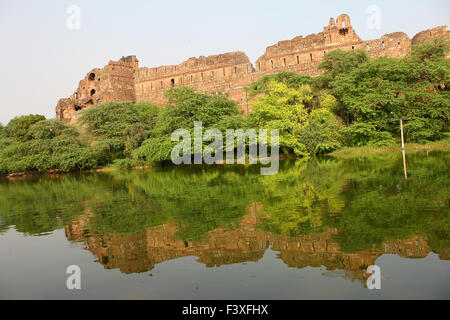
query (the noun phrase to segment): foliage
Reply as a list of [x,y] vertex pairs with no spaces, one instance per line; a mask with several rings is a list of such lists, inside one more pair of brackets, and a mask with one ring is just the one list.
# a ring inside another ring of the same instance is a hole
[[109,163],[117,159],[122,159],[128,156],[141,145],[143,141],[147,139],[149,132],[155,124],[156,118],[159,112],[159,108],[153,104],[147,103],[115,102],[103,103],[86,109],[83,113],[80,119],[80,124],[85,125],[91,139],[99,148],[103,150],[106,162]]
[[160,113],[156,119],[154,128],[151,131],[148,139],[134,153],[135,158],[154,165],[159,165],[169,161],[172,149],[178,143],[170,141],[172,133],[178,129],[185,129],[191,132],[191,137],[193,137],[194,121],[201,121],[204,130],[211,128],[223,129],[227,124],[237,125],[242,124],[236,103],[221,95],[208,95],[197,92],[191,88],[173,88],[167,91],[166,94],[169,104]]
[[4,130],[6,131],[7,136],[15,139],[19,141],[24,142],[31,139],[29,132],[30,127],[34,124],[40,121],[45,120],[45,116],[41,115],[34,115],[30,114],[30,115],[18,117],[10,121]]
[[86,145],[81,142],[78,131],[73,127],[65,125],[57,120],[42,120],[30,126],[26,132],[24,131],[21,137],[27,136],[28,141],[22,141],[12,138],[5,138],[0,140],[0,172],[7,173],[16,172],[45,171],[55,169],[67,172],[77,170],[89,169],[98,166],[96,150]]
[[[450,115],[450,99],[448,85],[450,74],[450,68],[449,59],[445,58],[446,46],[444,45],[425,43],[416,47],[411,56],[399,59],[383,57],[364,62],[343,73],[333,74],[334,70],[328,70],[324,76],[332,79],[329,84],[330,92],[338,99],[340,106],[340,115],[347,118],[347,122],[365,123],[366,127],[365,131],[380,132],[388,139],[389,134],[399,137],[399,125],[397,119],[401,118],[408,119],[413,122],[406,127],[414,128],[419,131],[408,130],[405,134],[406,141],[415,142],[440,138],[444,132],[448,130],[445,125]],[[359,124],[355,129],[361,129],[361,125]],[[369,138],[364,141],[369,142],[373,140]]]
[[340,129],[345,143],[348,146],[375,146],[379,147],[384,146],[389,146],[395,144],[395,140],[389,132],[381,132],[377,131],[375,126],[371,124],[359,122],[354,122],[351,126]]
[[325,108],[313,110],[310,115],[308,124],[300,130],[299,137],[300,141],[305,145],[308,154],[312,155],[327,154],[333,152],[341,147],[341,139],[342,141],[340,130],[342,126],[341,121],[330,111]]

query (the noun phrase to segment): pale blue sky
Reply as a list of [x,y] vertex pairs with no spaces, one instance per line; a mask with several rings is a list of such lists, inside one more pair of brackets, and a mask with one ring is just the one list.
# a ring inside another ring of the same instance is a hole
[[[125,55],[137,55],[141,65],[149,67],[180,63],[190,57],[223,53],[231,51],[244,51],[253,62],[264,53],[266,47],[282,40],[290,39],[296,36],[321,32],[331,17],[336,17],[343,12],[349,14],[356,32],[365,40],[377,38],[386,33],[404,31],[411,37],[421,30],[437,26],[450,24],[450,0],[347,0],[308,0],[278,0],[274,1],[260,0],[229,0],[225,1],[207,0],[122,1],[100,0],[71,1],[59,0],[48,1],[0,0],[0,69],[2,73],[0,80],[0,122],[5,124],[15,116],[32,113],[44,114],[48,117],[54,117],[58,99],[72,94],[79,82],[90,69],[106,65],[109,60],[116,60]],[[71,4],[81,8],[81,30],[69,30],[66,26],[68,15],[66,11]],[[369,16],[366,12],[369,5],[377,5],[381,10],[381,24],[379,30],[367,28],[366,22]]]

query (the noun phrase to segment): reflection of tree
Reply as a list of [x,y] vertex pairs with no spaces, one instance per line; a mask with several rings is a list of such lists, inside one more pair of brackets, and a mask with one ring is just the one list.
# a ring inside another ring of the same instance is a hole
[[323,218],[325,214],[337,214],[345,204],[340,193],[344,185],[344,181],[340,178],[339,161],[312,161],[297,161],[293,166],[286,170],[281,170],[278,174],[262,180],[264,196],[262,200],[263,207],[261,228],[272,232],[294,236],[314,232],[322,232],[325,228]]
[[284,161],[280,163],[280,171],[277,175],[265,177],[261,176],[257,167],[247,166],[198,166],[148,170],[118,171],[107,173],[68,175],[55,179],[44,177],[19,181],[4,181],[0,183],[0,231],[12,225],[20,232],[31,234],[43,234],[70,224],[71,220],[87,213],[86,228],[90,234],[104,237],[137,235],[170,223],[175,227],[173,237],[185,243],[205,241],[212,230],[232,231],[238,228],[251,203],[258,203],[260,207],[257,224],[261,231],[282,236],[294,237],[320,234],[334,230],[331,236],[342,252],[373,251],[374,245],[380,253],[384,244],[393,239],[408,239],[418,236],[425,237],[434,252],[439,252],[442,257],[448,257],[450,227],[449,214],[449,153],[408,154],[409,181],[403,179],[401,155],[392,153],[359,158],[339,159],[325,158],[310,160]]

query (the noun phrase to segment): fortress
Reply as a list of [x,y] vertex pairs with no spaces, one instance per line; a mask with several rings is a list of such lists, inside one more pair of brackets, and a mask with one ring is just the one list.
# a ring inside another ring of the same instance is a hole
[[298,36],[291,40],[283,41],[267,48],[265,53],[253,65],[244,52],[234,52],[206,57],[192,58],[178,65],[164,66],[153,68],[140,67],[135,56],[124,57],[117,61],[111,61],[102,69],[97,68],[90,71],[80,83],[77,89],[71,97],[59,100],[56,110],[56,118],[71,124],[76,121],[80,111],[95,104],[113,101],[128,101],[137,102],[148,101],[160,105],[165,104],[164,91],[174,87],[191,87],[201,92],[227,94],[229,98],[237,102],[244,114],[251,111],[245,87],[266,75],[275,74],[282,71],[290,71],[305,75],[319,76],[318,65],[326,53],[335,50],[366,50],[370,57],[402,57],[410,53],[412,46],[434,38],[450,38],[447,25],[420,32],[411,39],[403,31],[387,34],[376,40],[363,41],[354,30],[348,15],[342,14],[337,19],[331,18],[329,23],[322,32],[304,37]]

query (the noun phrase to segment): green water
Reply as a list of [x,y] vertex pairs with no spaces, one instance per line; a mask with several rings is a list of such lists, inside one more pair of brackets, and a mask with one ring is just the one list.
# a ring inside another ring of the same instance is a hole
[[[0,298],[87,299],[103,298],[172,299],[220,299],[395,298],[450,298],[450,152],[421,152],[407,154],[408,179],[405,179],[401,153],[395,153],[348,159],[325,158],[305,160],[281,161],[279,173],[273,176],[261,176],[258,166],[196,166],[64,175],[59,177],[37,177],[20,180],[0,180]],[[370,265],[379,265],[382,272],[381,290],[367,290],[365,269]],[[66,268],[70,265],[80,265],[82,289],[70,291],[66,287]]]

